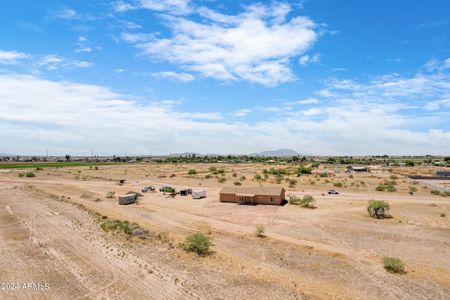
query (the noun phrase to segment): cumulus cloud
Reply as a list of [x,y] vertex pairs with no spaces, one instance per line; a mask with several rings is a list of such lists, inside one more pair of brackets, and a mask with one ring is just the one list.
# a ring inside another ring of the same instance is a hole
[[302,105],[318,104],[319,102],[320,101],[316,98],[306,98],[308,99],[299,100],[295,103]]
[[[263,148],[267,149],[285,147],[307,154],[325,155],[392,154],[401,155],[432,154],[449,155],[450,143],[449,110],[450,80],[446,70],[433,73],[419,73],[413,76],[387,75],[373,78],[364,82],[348,80],[330,80],[324,89],[333,96],[298,100],[315,106],[305,109],[296,105],[287,111],[281,107],[266,107],[244,108],[230,114],[212,112],[179,110],[181,102],[174,99],[144,102],[117,93],[106,87],[68,82],[51,81],[34,76],[4,74],[0,75],[0,137],[2,141],[2,152],[23,154],[44,152],[46,147],[56,154],[88,154],[92,148],[99,154],[129,153],[134,154],[157,154],[189,151],[203,153],[251,153]],[[252,112],[252,119],[229,119],[224,116],[242,117]]]
[[0,50],[0,64],[15,64],[19,62],[19,61],[29,57],[29,55],[22,52],[14,51],[6,51]]
[[288,4],[276,2],[270,5],[257,4],[246,6],[244,12],[236,15],[225,15],[204,7],[196,9],[198,18],[169,15],[165,15],[166,24],[172,33],[166,37],[160,38],[151,34],[137,33],[122,33],[122,40],[133,44],[141,50],[143,54],[173,63],[189,70],[197,72],[204,76],[229,81],[243,80],[268,86],[272,86],[295,79],[290,64],[291,58],[300,55],[310,48],[319,36],[316,30],[317,25],[309,18],[304,16],[288,17],[291,8]]

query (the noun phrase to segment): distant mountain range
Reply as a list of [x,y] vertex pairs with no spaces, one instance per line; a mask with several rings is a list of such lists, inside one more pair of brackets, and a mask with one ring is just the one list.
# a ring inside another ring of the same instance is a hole
[[279,150],[274,150],[264,151],[256,153],[252,153],[249,155],[253,156],[278,157],[282,157],[295,156],[299,155],[296,151],[289,149],[277,149]]
[[0,157],[8,157],[17,156],[13,154],[2,153],[0,153]]

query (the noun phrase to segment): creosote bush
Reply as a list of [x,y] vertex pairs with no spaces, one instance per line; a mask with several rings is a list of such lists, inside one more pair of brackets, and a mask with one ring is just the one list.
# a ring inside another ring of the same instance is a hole
[[370,200],[367,208],[368,212],[371,217],[382,218],[386,218],[390,217],[389,213],[390,205],[386,201],[380,200]]
[[241,186],[242,185],[240,181],[234,181],[233,184],[237,186]]
[[405,270],[405,265],[399,258],[391,257],[384,257],[383,260],[384,267],[388,272],[402,274],[406,273]]
[[262,237],[266,236],[264,234],[265,230],[264,226],[260,225],[258,225],[257,224],[255,233],[256,237]]
[[114,198],[115,196],[115,192],[113,191],[111,191],[107,193],[105,197],[108,198]]
[[314,204],[315,200],[312,195],[306,195],[301,198],[293,195],[292,195],[290,196],[289,197],[289,204],[294,205],[299,205],[305,208],[314,208]]
[[195,233],[187,236],[183,245],[184,250],[188,252],[193,252],[200,256],[202,255],[206,255],[207,254],[212,243],[209,237],[208,237],[202,233]]
[[191,169],[188,171],[188,175],[193,175],[197,174],[197,171],[195,169]]

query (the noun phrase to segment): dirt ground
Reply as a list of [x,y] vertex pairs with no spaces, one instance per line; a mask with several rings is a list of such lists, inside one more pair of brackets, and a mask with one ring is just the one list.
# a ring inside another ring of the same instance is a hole
[[[35,171],[35,178],[18,177],[24,170],[7,170],[0,173],[0,298],[23,299],[77,298],[98,299],[124,298],[129,299],[404,299],[447,299],[450,294],[450,198],[431,194],[430,189],[403,176],[412,170],[399,168],[389,170],[381,169],[368,173],[347,174],[341,168],[333,175],[321,178],[319,174],[301,175],[284,175],[282,180],[273,175],[264,176],[264,169],[282,169],[289,172],[293,167],[285,165],[241,164],[194,165],[180,164],[131,164],[99,167],[54,168]],[[307,209],[292,205],[276,206],[242,206],[219,202],[219,192],[222,186],[231,185],[237,180],[244,186],[285,186],[288,195],[313,195],[316,200],[316,209]],[[143,194],[138,204],[119,206],[116,198],[105,198],[107,192],[115,192],[116,196],[129,191],[138,191],[146,185],[200,188],[207,190],[207,198],[199,200],[180,196],[170,198],[160,192]],[[149,238],[143,240],[103,231],[100,226],[103,218],[133,221],[149,231]],[[202,231],[213,239],[212,252],[204,258],[185,252],[181,246],[186,234]],[[391,204],[392,219],[373,219],[366,214],[367,201],[372,199],[386,200]],[[392,274],[385,271],[382,262],[384,256],[400,257],[406,264],[406,274]],[[395,181],[396,192],[379,192],[374,189],[385,180]],[[11,283],[40,283],[45,288],[17,288],[13,289]],[[259,238],[254,235],[256,225],[264,225],[266,238]],[[415,173],[432,174],[432,168],[416,168]],[[326,195],[328,189],[338,189],[339,195]],[[210,171],[211,166],[224,170],[223,174]],[[126,185],[117,186],[118,179],[126,179]],[[187,175],[190,169],[195,169],[197,174]],[[297,181],[289,188],[289,179]],[[260,180],[254,179],[257,174],[262,175]]]

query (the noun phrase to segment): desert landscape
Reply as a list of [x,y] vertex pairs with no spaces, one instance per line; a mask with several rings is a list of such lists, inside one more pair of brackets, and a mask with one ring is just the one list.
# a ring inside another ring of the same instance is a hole
[[[232,298],[285,299],[447,299],[450,292],[450,201],[442,194],[431,193],[432,189],[419,181],[408,179],[407,174],[431,174],[440,168],[432,166],[400,167],[377,166],[369,172],[348,172],[345,166],[317,166],[311,174],[297,174],[298,164],[260,163],[165,163],[143,162],[127,164],[5,169],[0,170],[0,277],[6,283],[30,282],[43,284],[35,289],[4,288],[1,298],[64,298],[68,297],[104,299],[116,298],[187,299],[228,299]],[[286,188],[286,197],[311,195],[315,201],[312,209],[288,203],[281,205],[241,205],[219,202],[219,191],[226,186],[278,186]],[[185,237],[200,232],[213,242],[205,256],[184,250]],[[157,190],[164,186],[205,190],[208,197],[200,199],[177,195],[173,197]],[[367,211],[368,201],[375,199],[389,202],[391,218],[372,218]],[[383,257],[397,257],[406,265],[403,274],[387,272],[383,266]],[[119,205],[116,197],[126,193],[140,194],[136,204]],[[112,222],[131,224],[132,233],[109,227]],[[141,193],[144,186],[155,186],[156,192]],[[396,190],[380,189],[379,185],[394,186]],[[337,195],[326,193],[331,189],[338,191]],[[262,229],[263,234],[255,234],[256,227]]]

